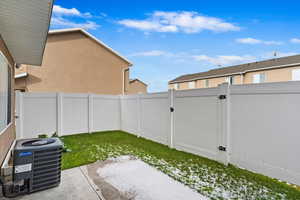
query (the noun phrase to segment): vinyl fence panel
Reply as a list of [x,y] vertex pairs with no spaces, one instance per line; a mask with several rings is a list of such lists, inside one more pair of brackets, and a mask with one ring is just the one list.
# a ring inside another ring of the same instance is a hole
[[57,105],[57,97],[56,93],[22,93],[23,100],[22,105],[23,103],[22,110],[22,116],[18,117],[22,117],[22,135],[16,134],[20,137],[30,138],[34,138],[41,134],[46,134],[50,135],[56,132],[57,126],[57,119],[56,121],[57,111],[56,109]]
[[119,96],[107,95],[92,95],[92,108],[91,106],[92,112],[92,132],[98,131],[113,130],[121,130],[120,123],[121,118],[120,113],[121,107],[120,102],[120,98]]
[[168,92],[164,93],[158,93],[142,95],[138,98],[140,98],[140,132],[141,136],[163,144],[169,144],[170,126],[170,118],[169,103]]
[[62,107],[62,135],[67,135],[79,133],[84,133],[89,132],[89,124],[88,119],[89,121],[88,115],[89,117],[88,110],[89,110],[88,103],[88,94],[63,94]]
[[300,119],[300,86],[299,82],[293,82],[289,83],[280,83],[249,85],[231,86],[231,145],[231,162],[241,167],[273,177],[292,182],[300,185],[300,163],[298,158],[300,154],[300,133],[299,129]]
[[122,119],[121,129],[125,131],[133,134],[138,135],[140,134],[139,125],[139,117],[138,119],[139,113],[139,107],[138,96],[136,95],[129,95],[127,96],[122,96],[121,99],[121,121]]

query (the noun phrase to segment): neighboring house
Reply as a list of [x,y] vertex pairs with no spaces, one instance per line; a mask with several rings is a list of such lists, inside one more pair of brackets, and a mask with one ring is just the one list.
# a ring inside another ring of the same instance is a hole
[[176,78],[176,79],[169,81],[169,88],[178,90],[200,88],[216,87],[220,84],[227,82],[230,84],[246,84],[255,83],[272,82],[293,81],[300,80],[300,55],[291,56],[278,58],[256,62],[221,68],[214,69],[204,72],[184,75]]
[[48,31],[53,3],[53,0],[32,0],[28,1],[10,0],[1,0],[0,3],[0,79],[0,167],[2,165],[8,152],[15,139],[14,92],[14,67],[19,64],[29,64],[37,66],[41,64]]
[[[129,67],[132,66],[131,62],[84,30],[76,28],[74,29],[65,29],[50,31],[48,35],[42,66],[42,68],[38,68],[28,65],[24,65],[17,69],[15,74],[16,82],[16,89],[28,92],[54,92],[77,93],[85,93],[108,94],[116,95],[119,94],[126,94],[126,91],[130,90],[129,77]],[[142,87],[141,92],[144,91]]]
[[127,93],[125,94],[139,94],[137,93],[143,94],[147,93],[147,84],[138,79],[134,79],[129,81],[129,90],[125,92]]

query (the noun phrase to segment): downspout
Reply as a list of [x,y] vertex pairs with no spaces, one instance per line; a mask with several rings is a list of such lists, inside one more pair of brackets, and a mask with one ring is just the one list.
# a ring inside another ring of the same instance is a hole
[[244,73],[240,73],[241,77],[241,84],[244,84]]
[[125,73],[126,69],[123,69],[123,79],[122,83],[123,81],[122,86],[122,95],[126,94],[125,93]]

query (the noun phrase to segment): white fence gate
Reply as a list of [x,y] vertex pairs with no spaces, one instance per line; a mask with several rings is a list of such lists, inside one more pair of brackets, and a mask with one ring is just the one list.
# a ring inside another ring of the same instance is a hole
[[66,135],[78,133],[111,130],[123,130],[136,135],[141,136],[177,149],[189,152],[222,162],[226,164],[230,162],[241,167],[300,185],[300,162],[297,158],[300,154],[300,133],[299,129],[300,119],[300,82],[287,82],[283,83],[272,83],[230,86],[223,84],[215,88],[200,89],[177,91],[172,90],[168,92],[138,95],[118,96],[86,94],[38,93],[17,93],[16,105],[17,113],[17,138],[25,138],[36,137],[40,134],[52,134],[56,132],[60,135]]

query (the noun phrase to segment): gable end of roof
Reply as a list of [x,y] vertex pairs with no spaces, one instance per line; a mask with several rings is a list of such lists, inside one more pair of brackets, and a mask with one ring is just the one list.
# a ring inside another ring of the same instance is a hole
[[70,29],[63,29],[53,30],[49,31],[49,34],[52,35],[63,33],[78,32],[82,33],[83,34],[93,40],[98,44],[102,46],[115,55],[120,58],[127,63],[128,63],[129,66],[131,66],[133,65],[131,61],[130,61],[119,53],[95,37],[89,33],[85,30],[81,28],[72,28]]

